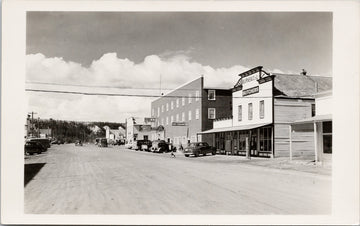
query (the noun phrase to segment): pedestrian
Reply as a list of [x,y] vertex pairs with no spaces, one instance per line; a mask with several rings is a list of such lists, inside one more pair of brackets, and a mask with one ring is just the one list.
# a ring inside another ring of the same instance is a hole
[[176,155],[175,155],[173,150],[172,149],[171,156],[171,157],[176,158]]

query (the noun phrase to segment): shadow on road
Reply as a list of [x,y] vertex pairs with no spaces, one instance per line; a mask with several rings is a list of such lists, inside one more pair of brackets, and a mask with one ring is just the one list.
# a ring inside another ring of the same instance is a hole
[[33,163],[31,164],[25,164],[24,171],[24,187],[28,184],[35,175],[37,175],[37,174],[46,163]]

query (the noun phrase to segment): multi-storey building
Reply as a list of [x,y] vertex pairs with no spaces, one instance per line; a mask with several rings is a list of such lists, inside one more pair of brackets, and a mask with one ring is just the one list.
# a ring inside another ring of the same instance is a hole
[[154,140],[160,139],[164,139],[164,131],[163,127],[160,126],[154,127],[152,123],[153,119],[152,118],[130,117],[126,119],[126,144],[132,145],[134,141],[139,140],[150,140],[151,137],[155,138]]
[[[218,150],[233,154],[239,155],[262,156],[270,157],[277,156],[289,156],[289,127],[293,122],[314,116],[315,105],[314,96],[317,92],[331,89],[332,85],[332,79],[323,77],[309,76],[305,74],[292,75],[284,74],[270,74],[266,72],[260,66],[239,74],[240,78],[234,87],[232,97],[233,101],[232,113],[233,117],[229,119],[220,119],[215,121],[213,129],[202,132],[202,134],[214,135],[212,145],[216,146]],[[314,145],[313,136],[307,132],[297,133],[292,146],[294,155],[313,155]]]
[[[204,78],[200,77],[180,87],[157,99],[151,103],[151,114],[155,121],[152,126],[160,126],[164,127],[164,139],[171,142],[176,146],[188,144],[188,142],[203,141],[211,142],[212,137],[207,135],[198,135],[199,132],[211,129],[213,126],[213,121],[218,118],[230,117],[232,113],[232,93],[231,89],[224,89],[204,87]],[[156,139],[155,134],[152,140]]]

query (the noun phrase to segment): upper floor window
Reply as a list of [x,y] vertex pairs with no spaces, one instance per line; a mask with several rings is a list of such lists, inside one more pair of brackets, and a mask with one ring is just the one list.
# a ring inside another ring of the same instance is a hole
[[238,108],[238,121],[242,121],[242,105],[239,105]]
[[161,108],[161,112],[164,112],[164,105],[162,105]]
[[315,104],[311,104],[311,115],[313,118],[316,114],[316,111]]
[[175,109],[174,108],[174,103],[175,102],[171,101],[171,110]]
[[197,90],[195,94],[195,98],[197,102],[200,98],[200,91]]
[[189,110],[188,115],[188,120],[190,121],[192,119],[192,115],[191,110]]
[[185,97],[182,97],[182,106],[186,105],[185,104]]
[[182,112],[182,120],[184,123],[185,119],[185,112]]
[[160,107],[158,107],[158,118],[160,115]]
[[192,101],[192,94],[189,94],[188,97],[188,103],[190,104]]
[[208,100],[215,100],[216,98],[215,90],[209,90],[208,93]]
[[166,125],[170,124],[169,123],[169,119],[167,115],[166,120]]
[[156,116],[155,115],[155,110],[156,109],[152,108],[152,117]]
[[260,113],[259,111],[260,115],[260,119],[263,119],[264,117],[264,109],[265,111],[264,106],[264,100],[261,100],[260,103]]
[[252,120],[253,118],[253,105],[254,104],[250,103],[248,105],[248,120]]
[[215,119],[216,116],[215,113],[216,115],[215,108],[208,108],[208,119]]
[[169,111],[169,105],[170,104],[166,103],[166,111]]
[[176,106],[178,109],[179,105],[179,99],[176,99]]
[[196,109],[195,114],[195,119],[199,119],[199,109]]

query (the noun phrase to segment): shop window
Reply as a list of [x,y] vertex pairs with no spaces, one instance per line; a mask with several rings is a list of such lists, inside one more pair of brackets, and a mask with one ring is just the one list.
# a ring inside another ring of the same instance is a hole
[[266,128],[262,128],[258,129],[260,130],[260,151],[265,152],[271,152],[272,147],[272,143],[271,136],[272,131],[271,127],[264,127]]
[[264,117],[264,100],[261,100],[260,103],[260,113],[259,111],[260,115],[260,119],[263,119]]
[[215,119],[216,116],[215,113],[216,115],[215,108],[208,108],[208,119]]
[[238,108],[238,121],[242,121],[242,105],[239,105]]
[[215,90],[208,90],[208,100],[216,100]]
[[254,104],[250,103],[248,105],[248,120],[252,120],[253,118],[253,105]]

